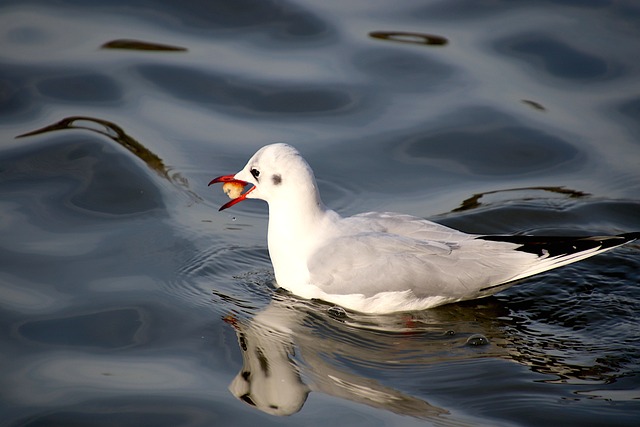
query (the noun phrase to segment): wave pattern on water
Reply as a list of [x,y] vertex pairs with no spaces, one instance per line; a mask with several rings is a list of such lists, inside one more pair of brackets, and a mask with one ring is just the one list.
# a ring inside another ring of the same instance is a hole
[[418,313],[377,316],[349,312],[320,301],[303,301],[275,287],[266,241],[268,208],[260,201],[247,201],[222,214],[216,210],[226,199],[223,193],[206,185],[213,177],[238,171],[257,148],[273,141],[296,144],[314,168],[325,203],[346,215],[369,210],[399,211],[429,218],[472,233],[613,234],[640,230],[639,119],[640,75],[637,63],[640,11],[635,1],[606,2],[398,1],[392,3],[240,0],[170,2],[155,0],[4,0],[0,6],[0,318],[5,333],[0,341],[4,357],[0,369],[2,426],[46,425],[197,426],[231,422],[235,425],[557,425],[639,425],[639,270],[638,243],[524,282],[496,296]]

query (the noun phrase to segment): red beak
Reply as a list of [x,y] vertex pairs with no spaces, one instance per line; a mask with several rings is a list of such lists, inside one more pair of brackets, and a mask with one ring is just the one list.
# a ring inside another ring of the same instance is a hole
[[[227,175],[225,176],[221,176],[214,179],[208,184],[209,186],[216,183],[225,183],[230,182],[239,184],[246,187],[249,183],[245,181],[239,180],[234,178],[234,175]],[[219,208],[219,212],[230,207],[246,199],[246,197],[249,193],[255,189],[255,185],[247,191],[236,198],[231,200]]]

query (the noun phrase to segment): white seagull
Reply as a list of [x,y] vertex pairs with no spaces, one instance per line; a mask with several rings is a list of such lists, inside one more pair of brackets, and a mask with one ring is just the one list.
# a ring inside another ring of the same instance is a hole
[[[225,209],[243,200],[252,198],[265,200],[269,205],[268,247],[275,274],[277,285],[303,298],[324,300],[349,309],[365,313],[384,313],[421,310],[444,304],[489,296],[509,287],[521,279],[584,259],[640,238],[639,232],[610,236],[582,237],[490,236],[469,234],[420,218],[402,214],[369,212],[345,218],[323,205],[312,169],[296,149],[286,144],[278,143],[265,146],[257,151],[240,172],[215,178],[208,184],[225,183],[225,189],[233,199],[219,209]],[[242,189],[250,184],[254,185],[242,194]],[[235,195],[228,187],[239,187]]]

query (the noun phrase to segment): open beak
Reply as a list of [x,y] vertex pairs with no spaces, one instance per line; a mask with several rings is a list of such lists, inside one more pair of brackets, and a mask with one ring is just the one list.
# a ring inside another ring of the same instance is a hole
[[[234,175],[227,175],[225,176],[221,176],[214,179],[208,184],[209,186],[216,183],[234,183],[242,185],[244,187],[250,183],[240,180],[234,178]],[[255,185],[249,189],[249,190],[242,194],[238,197],[231,200],[219,208],[219,212],[230,207],[246,199],[248,194],[255,189]]]

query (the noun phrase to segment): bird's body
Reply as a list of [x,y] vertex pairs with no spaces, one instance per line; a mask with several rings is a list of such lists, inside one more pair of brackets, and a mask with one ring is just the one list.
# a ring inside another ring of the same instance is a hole
[[464,233],[421,218],[394,213],[366,213],[344,218],[322,204],[312,169],[294,148],[285,144],[272,144],[260,149],[238,174],[218,177],[211,182],[238,182],[244,185],[251,183],[253,187],[221,208],[226,208],[246,198],[260,198],[269,203],[268,247],[278,285],[303,298],[319,298],[361,312],[382,313],[425,309],[439,305],[491,295],[510,286],[517,280],[592,256],[640,237],[640,232],[615,236],[580,238],[544,238],[528,236],[483,236]]

